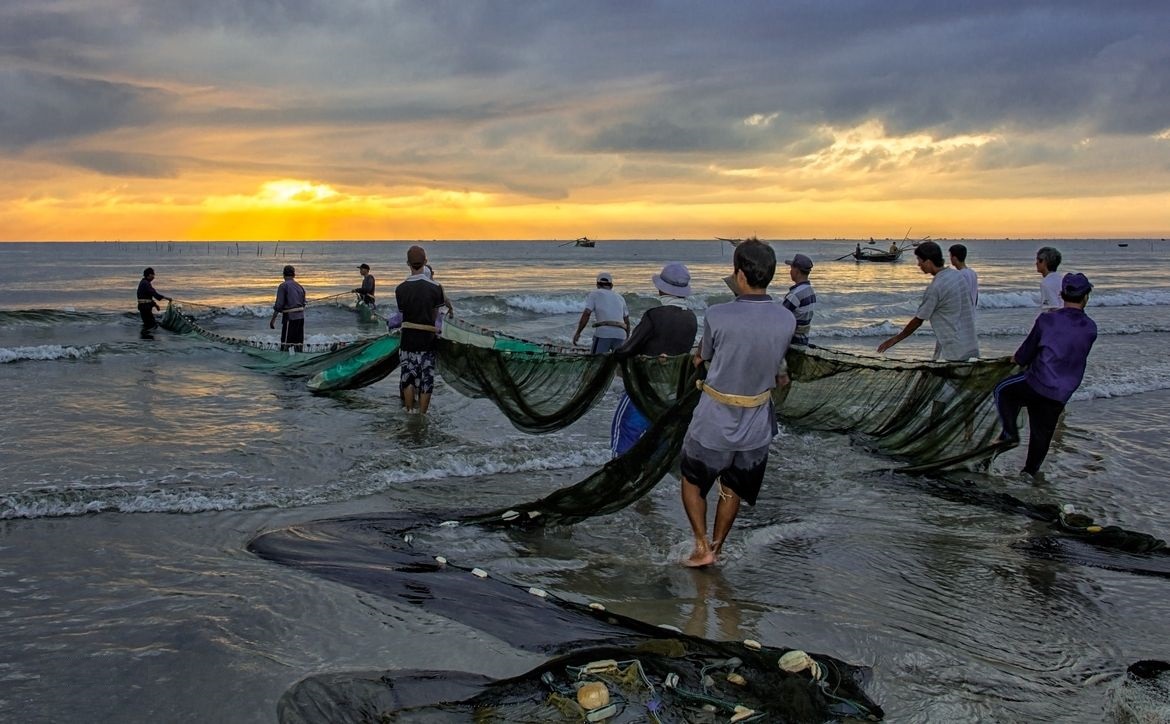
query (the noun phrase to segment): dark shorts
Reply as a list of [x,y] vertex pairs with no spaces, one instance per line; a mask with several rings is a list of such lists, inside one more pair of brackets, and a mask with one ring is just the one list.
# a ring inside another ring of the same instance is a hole
[[282,316],[281,341],[282,345],[299,345],[304,343],[304,335],[305,319],[290,319],[287,314]]
[[687,438],[684,442],[681,458],[681,472],[686,482],[696,485],[704,499],[717,480],[750,505],[754,506],[763,481],[769,450],[768,446],[756,450],[744,451],[721,451],[711,450]]
[[153,312],[153,304],[138,304],[138,309],[143,325],[143,331],[148,331],[158,326],[157,321]]
[[402,351],[400,355],[400,391],[413,386],[418,394],[425,394],[433,392],[434,382],[434,373],[436,358],[436,353],[432,351],[410,352]]

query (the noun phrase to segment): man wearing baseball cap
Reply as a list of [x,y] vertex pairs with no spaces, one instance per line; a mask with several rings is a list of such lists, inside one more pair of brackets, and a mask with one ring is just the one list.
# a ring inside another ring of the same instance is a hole
[[809,332],[816,302],[816,294],[809,280],[809,275],[813,267],[813,262],[808,256],[798,253],[784,263],[790,267],[790,277],[793,283],[781,303],[795,315],[797,324],[791,344],[807,346],[809,342]]
[[613,290],[613,276],[608,272],[602,272],[597,275],[596,284],[597,288],[589,293],[575,333],[572,340],[573,345],[577,344],[580,336],[591,316],[596,315],[596,319],[593,323],[593,339],[590,354],[604,354],[617,348],[624,342],[630,327],[628,309],[624,298]]
[[1082,273],[1068,273],[1062,277],[1060,294],[1064,306],[1039,316],[1028,336],[1013,356],[1014,362],[1026,368],[1024,372],[1004,379],[995,387],[994,394],[1003,430],[999,440],[1014,445],[1019,441],[1018,416],[1021,407],[1028,409],[1030,432],[1027,457],[1022,472],[1035,477],[1048,452],[1056,426],[1066,404],[1082,381],[1088,356],[1097,337],[1097,325],[1084,311],[1092,286]]
[[361,286],[352,290],[353,293],[358,294],[361,302],[366,304],[372,308],[375,306],[375,278],[370,272],[370,266],[366,263],[362,263],[358,268],[362,278],[362,282]]

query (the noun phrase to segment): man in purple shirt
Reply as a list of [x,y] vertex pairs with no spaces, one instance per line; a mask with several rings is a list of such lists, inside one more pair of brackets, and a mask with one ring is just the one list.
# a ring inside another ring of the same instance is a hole
[[1026,461],[1023,472],[1035,477],[1048,452],[1057,423],[1065,405],[1082,381],[1088,356],[1097,336],[1097,324],[1083,312],[1093,286],[1082,273],[1070,273],[1063,276],[1060,294],[1064,307],[1038,317],[1029,335],[1014,355],[1014,361],[1027,370],[1002,380],[996,387],[994,393],[1003,429],[1001,441],[1014,443],[1019,441],[1018,416],[1021,406],[1028,409],[1030,436]]

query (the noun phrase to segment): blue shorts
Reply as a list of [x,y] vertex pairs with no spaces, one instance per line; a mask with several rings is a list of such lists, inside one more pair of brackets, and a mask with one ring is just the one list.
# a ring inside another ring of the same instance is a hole
[[611,424],[611,449],[613,457],[617,457],[629,450],[652,425],[651,421],[643,415],[623,390]]
[[688,438],[684,442],[681,458],[681,472],[686,482],[697,486],[704,499],[717,479],[748,504],[754,506],[762,484],[769,452],[769,446],[747,451],[723,451],[711,450]]
[[435,351],[408,352],[404,351],[400,353],[400,391],[413,386],[418,394],[425,394],[433,392],[436,355]]
[[591,353],[595,355],[600,354],[605,354],[620,347],[624,343],[625,339],[621,338],[594,337],[592,342]]

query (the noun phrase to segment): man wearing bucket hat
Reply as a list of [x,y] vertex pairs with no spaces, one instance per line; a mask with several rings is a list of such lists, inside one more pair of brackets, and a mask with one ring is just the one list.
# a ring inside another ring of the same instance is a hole
[[809,335],[816,299],[816,294],[809,280],[809,275],[813,267],[813,262],[808,256],[798,253],[784,263],[790,267],[790,277],[793,283],[781,303],[795,315],[797,324],[791,344],[807,346],[809,342]]
[[[698,328],[696,316],[687,306],[686,299],[691,293],[689,269],[684,265],[676,262],[666,264],[660,273],[650,277],[659,294],[660,306],[648,309],[627,340],[614,353],[620,360],[636,355],[667,356],[686,354],[693,348]],[[614,457],[625,453],[644,433],[652,423],[632,402],[627,394],[623,391],[614,415],[611,427],[611,447]]]
[[597,289],[589,293],[572,342],[576,345],[591,316],[596,315],[596,320],[592,323],[593,331],[592,354],[604,354],[617,348],[625,341],[629,327],[629,313],[625,300],[613,290],[613,276],[608,272],[602,272],[597,275],[596,283]]
[[1019,441],[1018,416],[1021,407],[1028,409],[1030,431],[1027,458],[1022,472],[1035,477],[1047,454],[1057,425],[1066,404],[1082,381],[1088,356],[1097,336],[1096,324],[1084,311],[1092,286],[1083,274],[1072,273],[1063,275],[1060,294],[1064,307],[1038,316],[1028,336],[1013,356],[1015,362],[1026,369],[1022,373],[1005,378],[995,387],[994,394],[1003,430],[999,440],[1013,445]]

